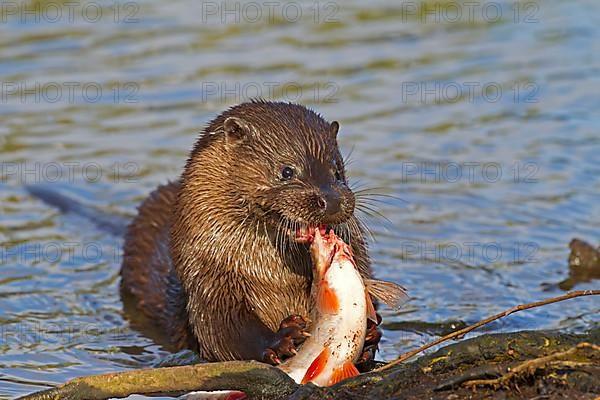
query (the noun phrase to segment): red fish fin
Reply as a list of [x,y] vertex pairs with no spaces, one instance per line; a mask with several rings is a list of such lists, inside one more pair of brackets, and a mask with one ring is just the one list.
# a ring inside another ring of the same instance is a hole
[[326,281],[323,281],[320,288],[318,293],[317,304],[319,311],[329,314],[336,314],[339,310],[339,301],[338,297],[335,292],[331,289]]
[[248,399],[247,395],[243,392],[239,391],[232,391],[227,395],[226,400],[246,400]]
[[376,323],[377,323],[377,315],[370,295],[368,289],[365,289],[366,305],[367,318],[372,321]]
[[345,379],[355,376],[359,375],[359,372],[355,366],[351,361],[346,361],[341,367],[335,369],[330,379],[328,385],[332,385]]
[[328,361],[330,356],[330,349],[326,346],[322,351],[313,361],[307,370],[300,384],[305,384],[309,382],[318,376],[322,372]]

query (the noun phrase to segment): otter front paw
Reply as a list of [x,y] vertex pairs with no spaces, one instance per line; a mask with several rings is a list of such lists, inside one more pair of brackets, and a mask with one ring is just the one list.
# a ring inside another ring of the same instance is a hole
[[282,321],[273,341],[266,349],[263,353],[261,361],[274,365],[280,364],[283,357],[290,357],[296,354],[296,347],[300,345],[310,334],[305,331],[307,322],[301,315],[292,315]]

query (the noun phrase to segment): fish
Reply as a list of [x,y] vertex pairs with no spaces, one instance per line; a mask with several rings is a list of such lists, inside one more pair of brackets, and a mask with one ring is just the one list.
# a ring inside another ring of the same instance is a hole
[[246,394],[240,391],[221,390],[223,391],[197,391],[188,393],[177,398],[179,400],[247,400],[248,398]]
[[400,285],[390,282],[362,278],[354,260],[351,247],[341,239],[331,230],[327,232],[322,228],[315,229],[310,248],[313,267],[313,283],[311,289],[311,297],[314,303],[310,318],[309,336],[294,356],[284,361],[279,367],[299,384],[312,383],[319,386],[329,386],[360,373],[353,363],[359,358],[365,340],[368,318],[377,323],[377,318],[371,295],[395,309],[408,299],[405,289]]

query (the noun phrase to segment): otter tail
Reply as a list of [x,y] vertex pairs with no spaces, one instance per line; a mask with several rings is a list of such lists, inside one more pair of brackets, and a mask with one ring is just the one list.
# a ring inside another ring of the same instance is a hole
[[115,236],[124,236],[129,221],[123,217],[106,213],[99,210],[91,205],[87,205],[76,200],[59,192],[46,187],[43,185],[26,185],[26,190],[33,196],[41,200],[48,205],[58,208],[63,213],[68,214],[73,214],[89,220],[99,229]]

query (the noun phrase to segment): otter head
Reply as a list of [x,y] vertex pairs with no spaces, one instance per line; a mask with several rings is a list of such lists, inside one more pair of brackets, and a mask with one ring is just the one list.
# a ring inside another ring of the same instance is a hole
[[226,173],[226,183],[221,181],[219,185],[227,185],[233,201],[247,214],[255,216],[276,229],[283,228],[292,232],[308,232],[309,228],[324,225],[334,227],[347,221],[354,215],[355,198],[347,183],[343,160],[337,144],[338,123],[326,121],[316,113],[300,105],[286,103],[252,102],[239,105],[225,112],[212,123],[206,135],[219,136],[223,153],[221,167]]

